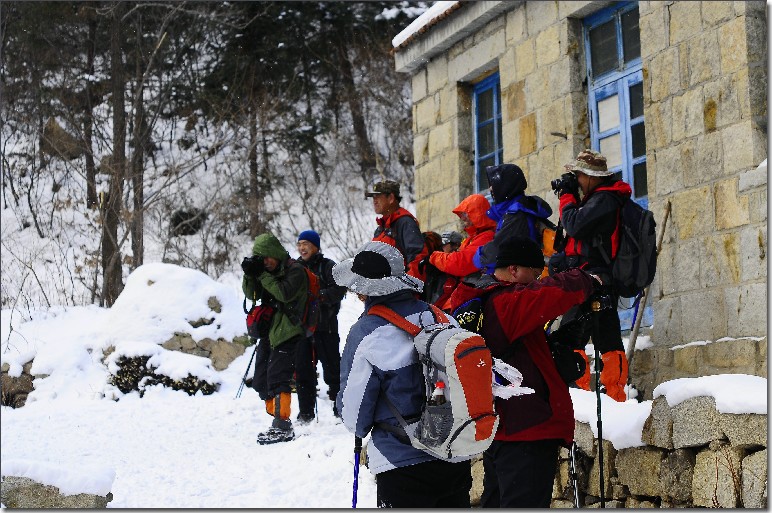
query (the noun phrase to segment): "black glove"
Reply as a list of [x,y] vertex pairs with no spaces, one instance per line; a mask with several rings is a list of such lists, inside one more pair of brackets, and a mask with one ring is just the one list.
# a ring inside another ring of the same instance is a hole
[[550,333],[547,337],[550,344],[557,344],[566,346],[575,349],[583,348],[589,340],[591,328],[591,323],[581,319],[576,319],[560,325],[560,328]]
[[419,273],[424,274],[438,269],[430,263],[430,258],[431,254],[425,257],[420,261],[417,266]]
[[241,267],[245,275],[257,277],[259,275],[264,271],[265,267],[264,263],[262,258],[258,256],[252,256],[250,257],[245,257],[241,263]]

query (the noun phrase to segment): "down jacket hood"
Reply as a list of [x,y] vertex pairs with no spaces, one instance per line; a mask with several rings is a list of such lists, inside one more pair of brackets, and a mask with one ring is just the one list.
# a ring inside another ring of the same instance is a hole
[[487,229],[494,229],[497,223],[487,216],[487,212],[490,207],[489,201],[482,194],[472,194],[460,202],[458,206],[452,212],[459,216],[463,213],[467,214],[472,223],[472,225],[464,229],[471,237],[478,233]]
[[289,255],[280,242],[272,233],[265,233],[256,237],[253,246],[253,254],[265,257],[270,257],[283,262],[289,257]]

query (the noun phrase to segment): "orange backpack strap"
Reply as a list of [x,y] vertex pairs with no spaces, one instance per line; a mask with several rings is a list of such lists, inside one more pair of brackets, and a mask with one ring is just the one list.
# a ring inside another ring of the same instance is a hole
[[[381,317],[391,323],[410,334],[410,335],[414,337],[421,332],[422,328],[408,321],[403,317],[384,305],[380,304],[376,304],[369,309],[367,313]],[[434,313],[437,322],[444,323],[449,323],[447,316],[440,309],[433,305],[428,305]]]

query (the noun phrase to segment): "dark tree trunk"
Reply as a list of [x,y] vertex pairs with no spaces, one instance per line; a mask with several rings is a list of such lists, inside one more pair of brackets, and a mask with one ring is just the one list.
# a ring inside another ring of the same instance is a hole
[[135,64],[135,72],[136,88],[134,101],[135,109],[133,124],[133,145],[134,149],[131,166],[131,181],[133,193],[133,212],[131,218],[131,241],[133,258],[131,268],[135,269],[143,264],[144,258],[144,158],[149,136],[149,132],[145,116],[143,95],[144,91],[144,85],[141,54],[141,39],[142,29],[139,16],[137,19],[136,35],[137,41]]
[[120,247],[117,234],[121,211],[126,162],[125,153],[126,121],[124,95],[125,82],[122,58],[122,19],[125,8],[124,2],[119,2],[114,5],[112,12],[111,43],[111,65],[113,120],[113,144],[112,175],[103,213],[102,254],[103,282],[101,303],[105,306],[112,306],[123,288]]
[[375,153],[372,145],[369,139],[364,118],[364,112],[362,102],[357,90],[353,75],[352,65],[349,59],[348,50],[344,44],[339,44],[338,48],[340,76],[349,106],[351,112],[354,132],[360,157],[360,170],[363,180],[368,181],[371,175],[376,169]]
[[[88,80],[86,84],[86,97],[84,117],[84,143],[86,150],[85,158],[86,170],[86,202],[87,208],[92,209],[98,207],[98,202],[96,190],[96,178],[95,165],[93,153],[93,121],[92,88],[92,81]],[[89,22],[89,35],[86,43],[87,49],[87,71],[90,76],[94,77],[94,68],[95,44],[97,22],[94,16]]]

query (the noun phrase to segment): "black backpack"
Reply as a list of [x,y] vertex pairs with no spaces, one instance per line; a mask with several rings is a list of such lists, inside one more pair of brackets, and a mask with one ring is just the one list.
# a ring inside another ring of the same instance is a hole
[[[656,272],[657,253],[656,248],[656,223],[652,212],[639,206],[634,200],[627,198],[620,209],[619,246],[612,267],[612,275],[614,291],[620,296],[627,298],[636,297],[648,286],[652,283]],[[611,264],[611,260],[600,245],[600,252],[607,264]]]

